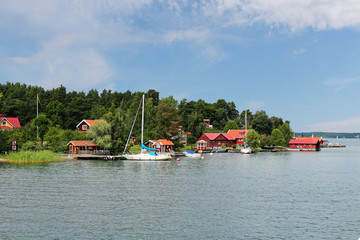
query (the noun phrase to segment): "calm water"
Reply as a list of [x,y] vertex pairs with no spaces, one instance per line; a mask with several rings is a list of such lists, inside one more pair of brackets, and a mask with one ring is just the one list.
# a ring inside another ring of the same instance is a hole
[[243,155],[234,153],[206,155],[205,159],[195,160],[183,158],[179,161],[159,162],[142,162],[120,161],[112,162],[90,161],[76,161],[38,165],[0,165],[0,239],[353,239],[357,240],[360,236],[360,140],[342,140],[348,147],[343,149],[324,149],[320,152],[262,153]]

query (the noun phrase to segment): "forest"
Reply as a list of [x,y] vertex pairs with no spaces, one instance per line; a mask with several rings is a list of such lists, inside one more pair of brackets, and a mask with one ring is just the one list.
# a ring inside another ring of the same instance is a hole
[[[110,149],[112,153],[121,153],[125,145],[143,94],[145,97],[145,117],[144,140],[166,138],[176,135],[179,128],[188,133],[188,143],[195,144],[198,138],[205,132],[226,132],[230,129],[245,129],[245,110],[239,112],[233,101],[229,102],[219,98],[215,103],[208,103],[201,99],[193,102],[183,98],[180,102],[170,96],[159,99],[159,92],[153,89],[143,92],[133,92],[127,91],[123,93],[105,89],[100,92],[95,89],[85,92],[69,91],[63,86],[47,90],[40,86],[34,86],[18,83],[0,84],[0,114],[6,117],[18,117],[22,127],[8,131],[0,131],[0,141],[5,144],[0,145],[0,152],[11,151],[11,141],[16,139],[19,149],[33,149],[46,148],[54,151],[63,152],[67,150],[66,145],[70,140],[78,140],[91,139],[104,148]],[[247,116],[248,128],[253,130],[249,133],[249,145],[253,147],[262,147],[270,145],[286,145],[293,135],[290,126],[290,122],[275,116],[269,117],[264,110],[253,113],[247,109]],[[83,134],[76,130],[76,126],[84,119],[103,119],[106,124],[98,127],[88,134]],[[140,140],[141,122],[137,121],[132,135]],[[206,128],[203,119],[210,119],[213,129]],[[174,144],[179,147],[179,143]]]

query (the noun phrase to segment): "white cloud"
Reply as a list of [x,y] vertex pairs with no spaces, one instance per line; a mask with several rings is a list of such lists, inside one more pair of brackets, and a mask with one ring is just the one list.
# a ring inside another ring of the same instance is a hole
[[301,31],[306,28],[312,28],[316,30],[337,29],[348,27],[356,27],[360,26],[360,18],[359,14],[360,8],[360,2],[356,0],[304,0],[300,1],[296,0],[253,0],[249,1],[243,0],[215,0],[211,1],[202,1],[202,10],[206,16],[217,19],[222,18],[227,20],[226,25],[251,25],[255,23],[264,23],[270,26],[278,27],[283,26],[294,32]]
[[[33,84],[51,83],[59,80],[84,86],[90,84],[94,85],[108,81],[110,77],[117,74],[107,54],[114,49],[127,50],[128,45],[141,46],[147,45],[166,46],[185,42],[196,58],[201,57],[208,63],[220,62],[227,57],[222,48],[222,41],[229,41],[238,42],[238,31],[232,31],[239,27],[250,26],[254,24],[264,24],[273,29],[279,28],[296,32],[309,28],[317,30],[338,29],[346,27],[360,27],[360,2],[356,0],[275,0],[200,0],[196,1],[180,0],[124,0],[120,1],[112,0],[55,0],[51,1],[35,0],[3,0],[0,10],[0,29],[2,34],[11,33],[12,37],[21,39],[26,43],[22,50],[13,55],[0,56],[0,62],[6,62],[7,70],[20,79],[36,79]],[[297,49],[292,53],[296,55],[305,53],[307,49]],[[345,86],[338,83],[338,90]]]
[[315,124],[308,126],[309,131],[332,132],[359,132],[360,130],[360,115],[359,117],[355,117],[350,119],[346,119],[341,121],[325,122],[323,122]]
[[335,88],[335,92],[338,92],[345,88],[348,85],[355,82],[359,82],[360,81],[360,77],[356,77],[358,78],[351,78],[341,79],[337,79],[333,78],[325,81],[322,83],[327,86],[334,86]]
[[302,49],[297,49],[293,50],[293,55],[295,55],[295,56],[304,54],[308,51],[304,48],[300,48]]
[[260,100],[255,100],[257,101],[251,101],[247,103],[247,107],[245,108],[251,109],[255,111],[259,110],[266,106],[265,102]]

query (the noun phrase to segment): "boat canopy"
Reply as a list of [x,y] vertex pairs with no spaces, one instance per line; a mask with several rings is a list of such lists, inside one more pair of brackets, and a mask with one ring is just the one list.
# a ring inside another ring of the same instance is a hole
[[146,147],[143,143],[141,146],[141,149],[144,149],[150,151],[158,151],[158,149],[154,149]]
[[191,150],[186,150],[187,153],[191,154],[195,154],[195,152]]

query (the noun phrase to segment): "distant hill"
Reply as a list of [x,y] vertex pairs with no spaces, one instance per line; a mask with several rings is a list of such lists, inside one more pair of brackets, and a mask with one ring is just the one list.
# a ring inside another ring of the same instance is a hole
[[306,137],[310,137],[312,136],[316,137],[331,138],[338,138],[336,137],[343,138],[360,138],[360,133],[342,133],[324,132],[300,132],[294,134],[296,135],[294,136],[298,137],[302,136]]

